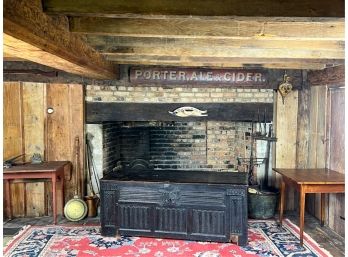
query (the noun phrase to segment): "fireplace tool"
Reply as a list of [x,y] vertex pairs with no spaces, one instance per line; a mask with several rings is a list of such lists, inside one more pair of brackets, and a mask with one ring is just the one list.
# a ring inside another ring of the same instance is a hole
[[23,154],[16,156],[12,158],[8,159],[3,162],[3,167],[4,169],[9,168],[13,167],[11,166],[20,165],[24,163],[19,163],[15,162],[18,161],[16,160],[23,156],[25,155]]
[[79,139],[77,136],[75,139],[75,149],[76,153],[75,155],[76,159],[75,168],[75,194],[73,198],[67,202],[64,208],[64,214],[67,219],[71,221],[78,221],[82,219],[86,216],[87,212],[87,206],[85,202],[81,199],[80,192],[80,182],[79,178],[80,164],[80,146]]
[[[90,189],[90,195],[86,196],[85,197],[87,203],[88,209],[88,217],[95,217],[97,214],[97,207],[99,204],[100,199],[99,198],[99,191],[100,193],[99,184],[99,177],[95,168],[95,164],[93,158],[91,142],[93,135],[92,135],[88,133],[86,137],[86,170],[88,174],[88,185]],[[97,193],[94,189],[93,183],[93,179],[95,180],[95,184],[97,188]]]

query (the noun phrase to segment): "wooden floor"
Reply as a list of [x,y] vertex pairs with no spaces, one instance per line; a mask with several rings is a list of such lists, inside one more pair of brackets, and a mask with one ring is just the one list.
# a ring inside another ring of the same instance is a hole
[[[326,226],[322,227],[319,225],[319,221],[315,218],[309,215],[305,215],[305,232],[311,236],[319,245],[327,250],[331,253],[333,257],[341,257],[345,256],[344,250],[345,252],[344,238],[335,233]],[[18,233],[21,228],[27,225],[36,225],[41,226],[45,225],[52,224],[54,218],[50,217],[42,217],[38,218],[20,218],[14,219],[10,221],[5,221],[3,225],[3,233],[4,245],[15,235]],[[298,212],[287,212],[285,217],[290,219],[294,224],[299,225]],[[99,218],[97,217],[95,218],[91,218],[85,219],[79,222],[75,222],[75,224],[99,224]],[[64,218],[60,217],[58,219],[58,224],[70,224],[72,223]]]

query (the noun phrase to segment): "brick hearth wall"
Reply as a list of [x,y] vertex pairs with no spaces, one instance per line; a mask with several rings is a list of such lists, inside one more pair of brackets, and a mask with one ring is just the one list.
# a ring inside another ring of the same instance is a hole
[[247,89],[225,88],[214,88],[186,87],[166,88],[157,86],[141,87],[135,87],[130,85],[111,86],[87,85],[86,89],[86,101],[97,102],[153,102],[158,103],[162,102],[169,103],[177,102],[198,103],[235,102],[273,102],[273,90],[267,89]]
[[245,158],[250,156],[250,141],[251,123],[245,122],[217,122],[209,121],[207,122],[140,122],[111,123],[103,125],[104,135],[103,140],[104,156],[103,161],[104,173],[111,171],[116,165],[117,160],[129,162],[135,159],[144,159],[148,161],[153,165],[155,169],[192,169],[227,170],[235,170],[237,167],[237,157]]
[[[171,123],[164,123],[162,128],[151,127],[145,132],[151,142],[151,146],[147,155],[142,157],[149,158],[156,168],[189,168],[193,169],[204,168],[217,170],[224,169],[236,169],[236,156],[248,157],[250,145],[247,134],[251,132],[251,124],[242,122],[187,122],[187,125],[176,122],[174,127]],[[128,80],[128,70],[124,68],[121,72],[121,79],[112,85],[86,85],[86,101],[95,102],[162,103],[171,103],[175,102],[190,103],[257,102],[273,103],[273,89],[248,89],[217,87],[208,88],[203,85],[191,86],[173,86],[169,87],[157,85],[146,85],[142,86],[132,85]],[[103,144],[107,153],[104,157],[104,163],[103,172],[108,171],[116,162],[112,157],[128,160],[136,156],[141,157],[144,146],[136,137],[126,139],[123,135],[121,139],[116,127],[109,125],[103,125],[107,130]],[[123,146],[123,154],[114,145]],[[131,142],[139,144],[134,146]],[[163,127],[169,128],[164,131]],[[116,138],[112,139],[113,134]]]
[[114,123],[106,123],[102,125],[103,141],[103,149],[99,149],[103,152],[103,174],[105,174],[109,172],[115,167],[117,162],[120,158],[120,146],[119,127]]

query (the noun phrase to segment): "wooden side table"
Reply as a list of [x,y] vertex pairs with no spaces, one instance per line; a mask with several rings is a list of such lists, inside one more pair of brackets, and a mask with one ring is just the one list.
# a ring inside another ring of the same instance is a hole
[[67,161],[53,161],[40,164],[30,164],[15,166],[3,170],[3,178],[5,182],[5,194],[6,192],[5,200],[7,204],[7,208],[6,211],[9,218],[12,219],[11,195],[10,186],[10,181],[17,179],[36,179],[40,178],[51,179],[52,183],[52,192],[53,212],[54,224],[58,223],[57,222],[57,206],[56,187],[56,183],[59,177],[61,181],[61,185],[62,189],[61,191],[63,208],[64,210],[64,167],[67,165],[71,166],[71,163]]
[[273,168],[274,171],[282,175],[281,187],[280,202],[280,210],[279,217],[280,225],[282,225],[283,214],[284,206],[284,202],[285,186],[291,186],[295,188],[300,194],[300,244],[303,245],[304,216],[305,208],[305,197],[306,193],[321,193],[321,225],[325,224],[324,223],[325,205],[324,206],[325,193],[345,193],[345,178],[344,174],[339,173],[335,171],[327,169],[293,169]]

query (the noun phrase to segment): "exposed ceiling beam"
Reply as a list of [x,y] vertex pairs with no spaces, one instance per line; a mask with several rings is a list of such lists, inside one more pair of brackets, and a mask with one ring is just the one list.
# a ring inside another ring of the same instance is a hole
[[110,79],[116,77],[115,67],[91,47],[84,42],[79,36],[71,33],[63,28],[59,27],[50,17],[45,14],[36,6],[29,1],[23,0],[4,0],[4,52],[12,56],[22,58],[58,69],[88,77],[104,79]]
[[140,65],[143,61],[147,64],[159,64],[160,61],[173,62],[179,65],[181,59],[186,64],[189,57],[191,65],[205,66],[209,64],[220,67],[243,67],[247,64],[257,65],[261,65],[272,68],[276,67],[285,68],[303,68],[320,69],[325,68],[327,64],[335,65],[344,63],[344,42],[332,40],[298,40],[291,41],[291,46],[289,46],[289,40],[221,39],[212,39],[208,40],[204,39],[158,38],[121,37],[92,35],[87,35],[87,42],[106,56],[110,60],[121,63],[126,63],[127,60]]
[[3,61],[28,61],[22,58],[17,57],[12,55],[7,54],[9,53],[4,52],[3,55]]
[[154,19],[150,18],[144,19],[73,17],[70,21],[70,28],[73,32],[86,34],[88,43],[106,56],[108,60],[118,63],[153,65],[211,66],[216,67],[243,67],[247,65],[258,65],[268,68],[320,69],[326,68],[326,64],[344,63],[344,19],[338,18],[298,18],[238,17],[230,18],[224,17],[186,18]]
[[330,39],[311,39],[295,40],[283,39],[261,38],[237,38],[239,39],[231,38],[224,39],[216,38],[205,39],[197,38],[174,38],[152,37],[138,37],[116,36],[111,36],[87,34],[86,37],[87,43],[97,50],[103,52],[125,51],[128,52],[135,47],[162,48],[185,47],[189,46],[196,47],[227,47],[250,48],[267,48],[292,49],[307,49],[327,51],[329,50],[334,51],[344,51],[345,47],[345,43],[344,40]]
[[345,23],[344,18],[279,18],[257,17],[250,18],[246,17],[238,17],[188,18],[140,19],[122,18],[116,19],[112,18],[76,17],[70,17],[70,31],[78,33],[121,36],[144,37],[181,38],[222,39],[243,39],[302,40],[344,40],[344,27]]
[[323,86],[327,85],[334,86],[345,86],[345,67],[346,66],[342,65],[340,66],[327,68],[321,71],[311,72],[308,73],[308,80],[310,85],[313,86]]
[[223,16],[260,16],[283,17],[287,16],[292,17],[344,17],[344,0],[333,0],[329,1],[321,0],[289,0],[285,1],[263,0],[206,0],[202,1],[192,0],[131,0],[102,0],[104,1],[96,0],[43,0],[43,6],[45,11],[52,14],[60,14],[80,16],[86,15],[93,16],[118,17],[146,15],[178,15]]
[[162,56],[150,56],[142,55],[130,56],[126,54],[117,56],[108,55],[105,57],[109,60],[119,64],[142,65],[150,65],[173,66],[196,67],[224,67],[228,68],[233,67],[237,68],[237,67],[260,68],[260,67],[272,69],[296,69],[319,70],[326,68],[326,64],[320,61],[316,60],[278,60],[269,60],[232,58],[225,58],[207,57],[203,58],[197,57]]
[[344,59],[344,50],[321,50],[312,50],[311,48],[293,49],[290,46],[288,49],[280,48],[269,48],[239,47],[217,46],[212,45],[211,47],[194,47],[187,45],[188,46],[156,47],[134,47],[115,49],[104,49],[107,51],[101,51],[103,54],[108,55],[121,56],[125,54],[132,55],[143,55],[166,56],[181,56],[204,57],[218,57],[241,58],[246,58],[251,57],[255,58],[278,59],[292,58],[293,59]]

